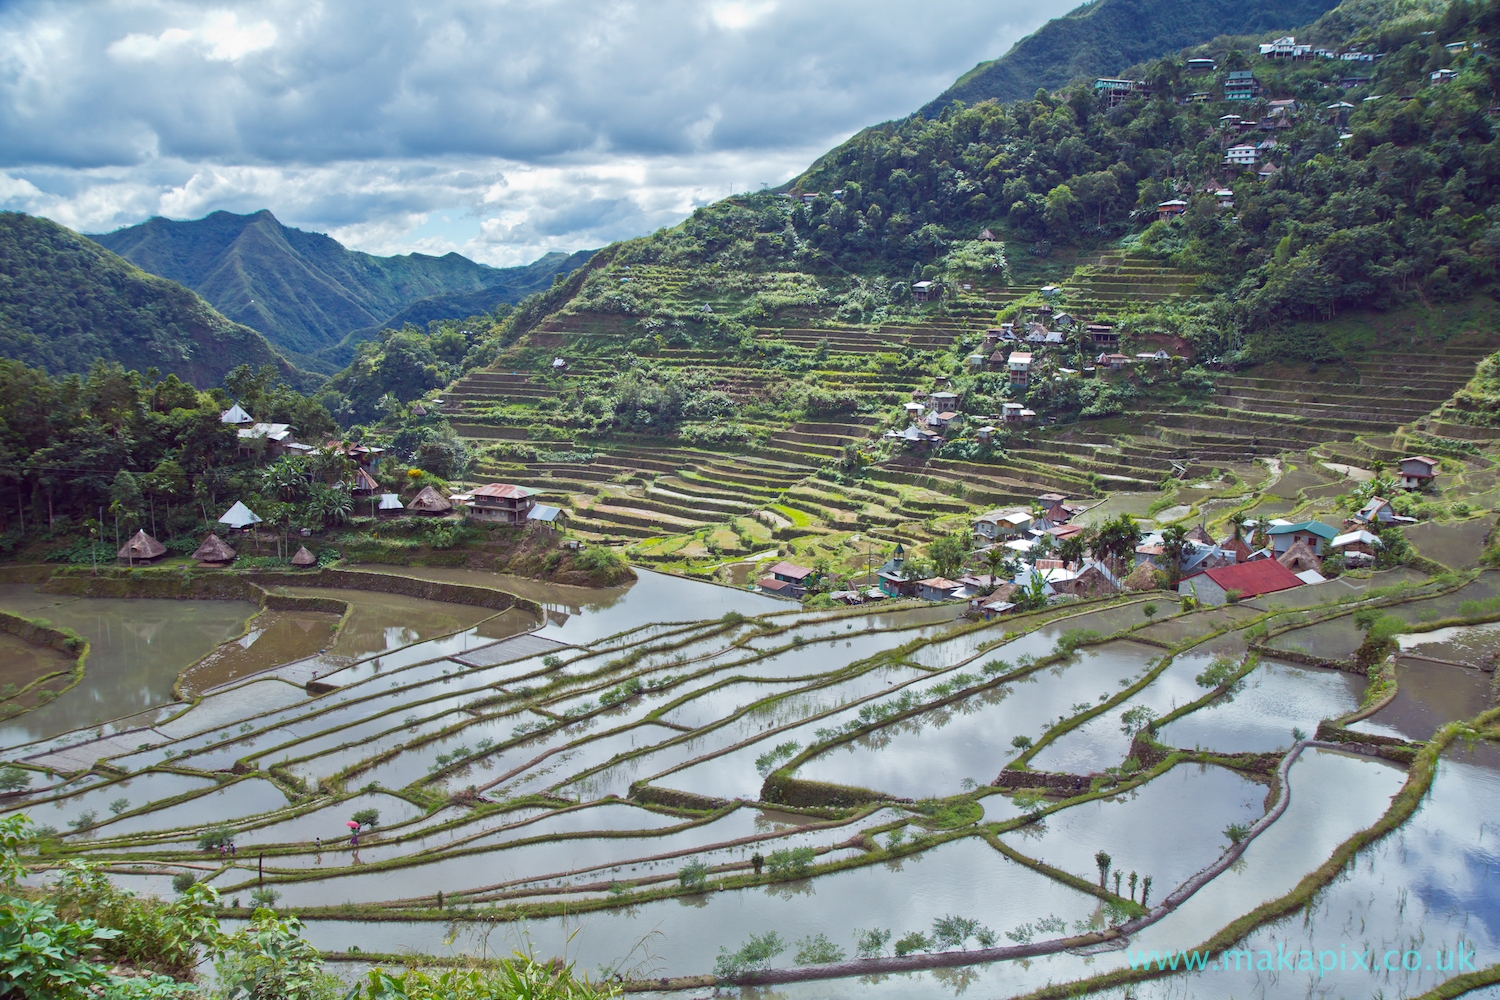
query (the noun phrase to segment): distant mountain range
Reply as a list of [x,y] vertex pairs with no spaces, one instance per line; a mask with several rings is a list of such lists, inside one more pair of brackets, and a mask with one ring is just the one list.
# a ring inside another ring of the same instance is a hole
[[152,366],[202,387],[217,385],[228,371],[240,364],[278,366],[294,385],[308,385],[308,379],[289,365],[256,330],[227,319],[191,290],[142,270],[77,233],[48,220],[19,213],[0,213],[0,355],[57,373],[86,372],[99,358],[144,371]]
[[1017,43],[1003,57],[979,64],[921,111],[931,119],[956,100],[971,105],[990,98],[1005,101],[1031,98],[1039,88],[1058,89],[1080,77],[1111,76],[1132,65],[1223,35],[1255,34],[1310,22],[1337,5],[1337,0],[1093,0],[1051,21]]
[[550,285],[554,274],[567,272],[587,260],[589,254],[550,254],[529,265],[504,269],[485,266],[453,252],[441,257],[420,254],[380,257],[348,249],[329,236],[284,226],[267,209],[246,216],[220,211],[199,220],[177,221],[155,217],[139,225],[89,237],[142,269],[192,288],[229,319],[261,331],[269,342],[308,370],[329,372],[350,360],[353,345],[384,326],[471,315],[520,298]]

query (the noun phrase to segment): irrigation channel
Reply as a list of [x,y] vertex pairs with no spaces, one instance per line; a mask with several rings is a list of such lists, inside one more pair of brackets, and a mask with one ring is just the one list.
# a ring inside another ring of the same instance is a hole
[[[648,993],[703,996],[717,985],[774,997],[1095,995],[1149,997],[1421,995],[1461,972],[1428,956],[1455,951],[1481,969],[1500,960],[1500,758],[1491,711],[1498,573],[1473,573],[1442,584],[1393,574],[1299,589],[1295,608],[1271,600],[1224,608],[1146,614],[1143,596],[1068,604],[989,622],[955,618],[962,606],[906,603],[816,613],[757,594],[642,571],[632,587],[590,592],[459,570],[363,570],[332,578],[260,580],[261,600],[107,596],[57,580],[0,587],[0,611],[73,629],[91,644],[81,680],[3,726],[4,759],[29,770],[33,786],[4,800],[56,834],[30,878],[40,884],[75,857],[98,861],[121,886],[165,896],[182,872],[217,888],[233,925],[260,899],[304,918],[310,941],[349,970],[418,953],[438,962],[532,950]],[[1419,968],[1141,970],[1136,955],[1204,946],[1265,951],[1422,952]],[[1358,641],[1351,614],[1373,604],[1421,625],[1370,676],[1343,663]],[[13,673],[37,672],[40,656],[13,638],[0,651]],[[785,950],[743,948],[773,931]]]

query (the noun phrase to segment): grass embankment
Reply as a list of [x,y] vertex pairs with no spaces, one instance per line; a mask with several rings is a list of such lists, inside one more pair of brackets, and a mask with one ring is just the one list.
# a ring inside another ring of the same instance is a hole
[[19,688],[5,693],[6,701],[0,705],[0,719],[8,719],[48,703],[77,685],[83,678],[90,649],[89,643],[71,630],[55,628],[46,619],[35,619],[0,611],[0,631],[10,634],[27,643],[52,649],[74,658],[74,665],[68,671],[51,671],[34,678]]
[[[1258,927],[1309,908],[1318,893],[1337,878],[1361,851],[1397,829],[1416,812],[1432,784],[1439,756],[1461,732],[1500,716],[1500,710],[1493,710],[1470,723],[1450,723],[1438,731],[1430,742],[1418,752],[1409,770],[1407,781],[1393,798],[1389,808],[1376,823],[1346,839],[1323,864],[1307,875],[1289,893],[1263,904],[1229,924],[1197,946],[1197,952],[1217,954],[1240,941]],[[1103,975],[1067,983],[1049,985],[1026,995],[1020,1000],[1056,1000],[1130,985],[1176,974],[1170,970],[1144,969],[1119,969]]]

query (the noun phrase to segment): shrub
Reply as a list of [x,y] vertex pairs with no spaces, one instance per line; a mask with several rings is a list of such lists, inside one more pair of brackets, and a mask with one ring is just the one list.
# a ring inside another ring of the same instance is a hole
[[772,875],[781,875],[795,878],[804,876],[817,857],[816,849],[808,846],[793,848],[784,848],[771,852],[767,859],[767,865]]
[[684,866],[679,872],[679,881],[684,888],[694,890],[701,889],[706,883],[709,870],[708,866],[700,859],[695,858]]
[[929,951],[932,946],[926,935],[921,932],[911,932],[896,941],[894,947],[895,954],[899,957],[918,952]]
[[891,931],[876,928],[868,930],[856,929],[854,935],[856,946],[856,957],[863,959],[879,958],[883,955],[885,947],[889,942],[891,937]]
[[844,960],[846,954],[843,948],[830,941],[822,932],[797,940],[794,961],[796,965],[820,965],[836,963]]
[[772,959],[786,950],[787,946],[774,930],[760,935],[752,934],[746,943],[732,953],[721,947],[715,963],[715,975],[722,979],[735,979],[746,972],[768,969]]

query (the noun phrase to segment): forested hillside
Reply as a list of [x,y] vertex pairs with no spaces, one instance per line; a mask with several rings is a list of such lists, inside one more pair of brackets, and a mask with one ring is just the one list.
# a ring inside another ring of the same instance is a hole
[[1049,22],[1013,46],[1003,57],[980,64],[961,77],[952,87],[922,109],[923,116],[933,117],[958,100],[970,105],[986,100],[1009,101],[1032,97],[1038,89],[1056,90],[1080,79],[1114,75],[1126,66],[1223,35],[1238,35],[1285,29],[1308,23],[1335,4],[1329,0],[1115,0],[1095,0]]
[[226,373],[240,364],[277,366],[291,377],[295,373],[258,332],[226,319],[189,289],[147,273],[78,234],[50,221],[18,213],[0,213],[0,354],[55,373],[86,372],[99,360],[116,361],[140,370],[155,368],[202,387],[217,385]]
[[349,361],[352,346],[338,347],[349,333],[405,323],[402,311],[412,306],[432,320],[491,310],[499,302],[512,302],[549,285],[554,274],[573,260],[565,255],[550,255],[524,267],[497,269],[478,264],[454,252],[441,257],[419,254],[379,257],[346,249],[333,238],[284,226],[267,210],[245,215],[219,211],[197,221],[172,221],[159,216],[137,225],[91,238],[144,269],[194,289],[228,317],[260,331],[278,348],[298,355],[301,362],[330,370]]

